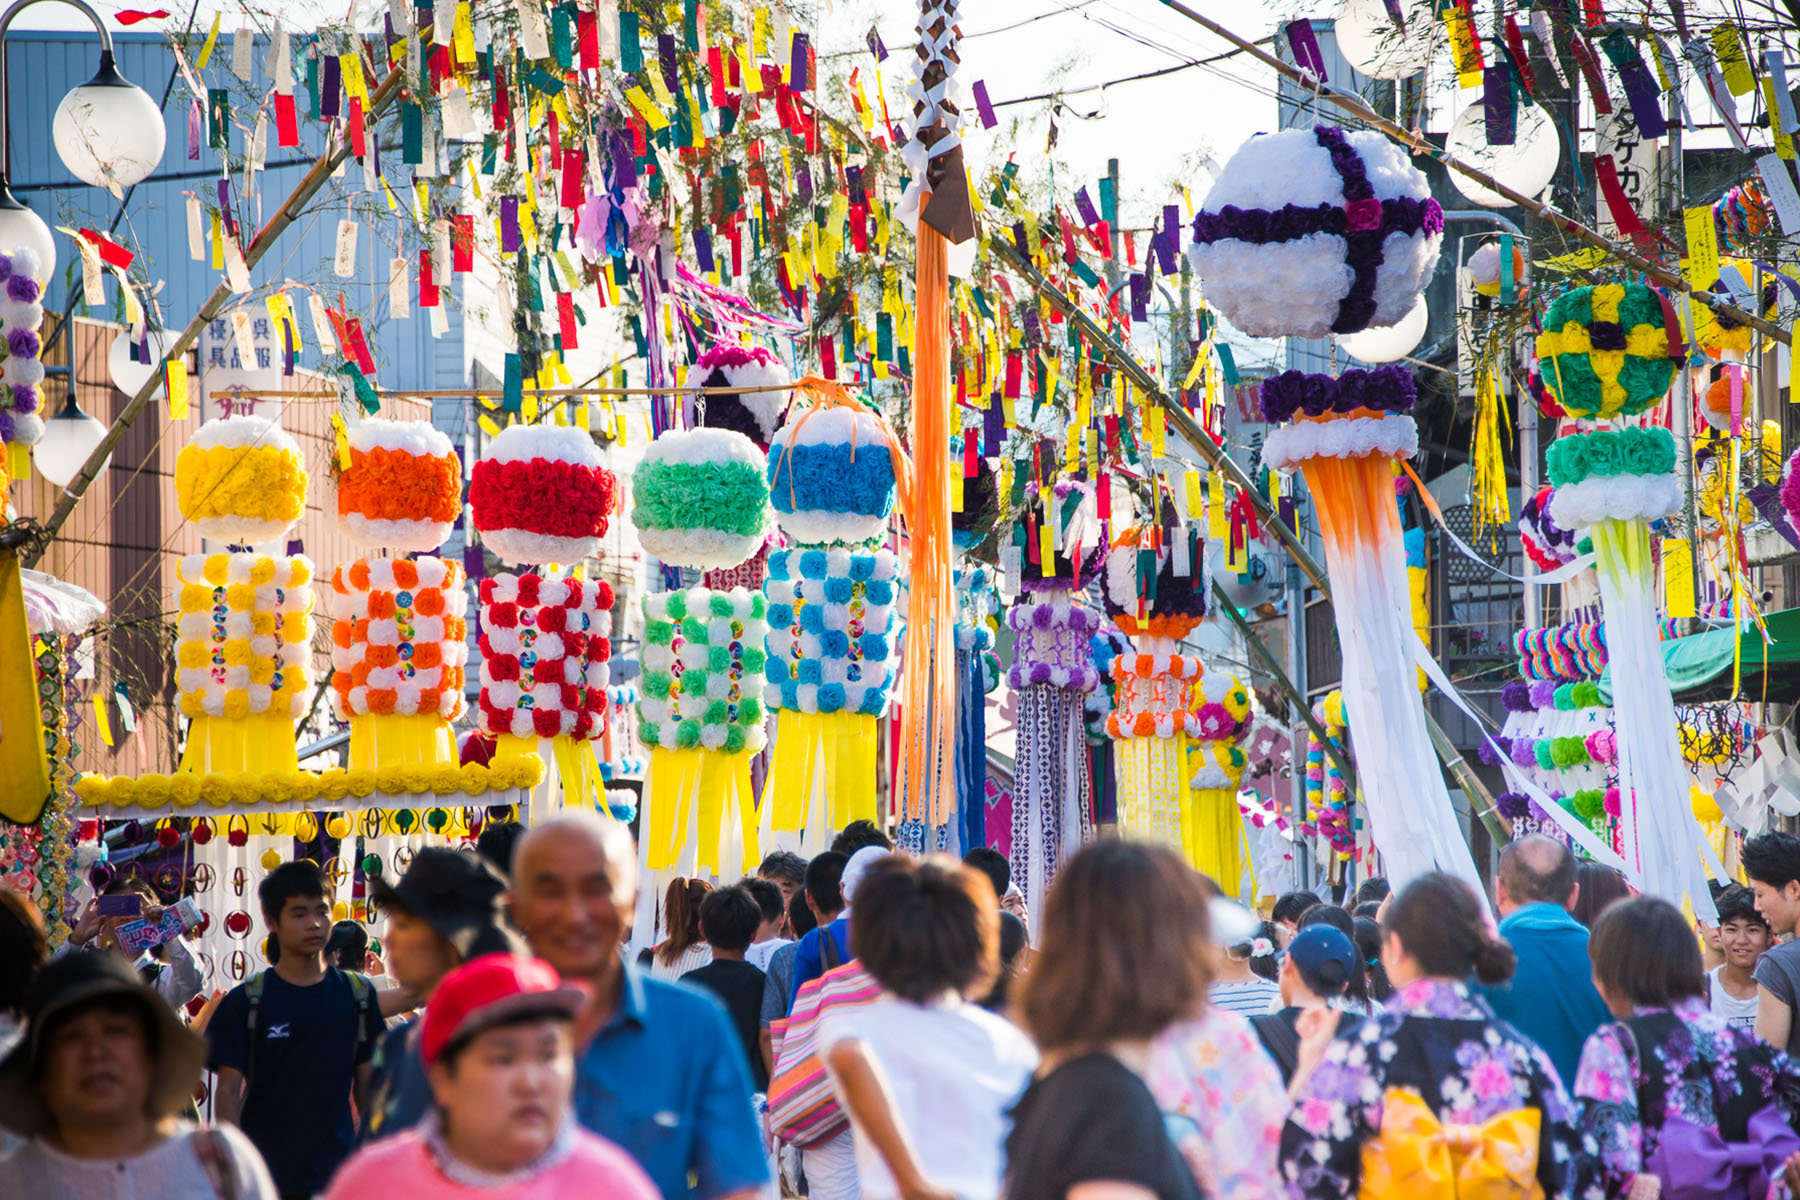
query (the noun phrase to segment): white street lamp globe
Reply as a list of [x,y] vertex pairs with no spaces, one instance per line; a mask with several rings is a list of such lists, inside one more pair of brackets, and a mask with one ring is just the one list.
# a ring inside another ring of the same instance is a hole
[[[40,473],[57,488],[67,488],[107,433],[107,426],[80,408],[71,389],[65,407],[44,423],[44,434],[32,449],[32,456]],[[110,464],[110,456],[101,466],[102,473]]]
[[125,188],[150,176],[162,159],[166,137],[163,114],[155,101],[142,89],[129,82],[115,68],[110,53],[103,53],[100,68],[92,79],[68,92],[57,109],[51,133],[59,156],[70,172],[92,186]]
[[[124,329],[116,336],[108,350],[108,371],[114,385],[127,396],[135,396],[142,386],[154,376],[160,375],[173,338],[167,331],[146,331],[150,362],[135,361],[131,358],[133,341],[130,329]],[[153,397],[162,393],[160,385]]]
[[57,258],[55,240],[47,223],[30,208],[15,198],[9,189],[0,188],[0,253],[11,253],[20,248],[27,248],[34,253],[40,266],[39,282],[44,283],[53,277]]
[[[1560,156],[1560,136],[1550,116],[1536,103],[1518,105],[1514,144],[1497,146],[1488,142],[1484,106],[1479,100],[1466,109],[1453,124],[1446,138],[1445,154],[1475,167],[1527,197],[1536,198],[1553,179]],[[1457,190],[1474,203],[1491,208],[1513,207],[1513,201],[1454,170],[1449,175]]]
[[1417,347],[1426,332],[1429,315],[1422,294],[1412,308],[1393,326],[1373,327],[1339,338],[1338,345],[1350,355],[1366,363],[1381,364],[1398,361]]

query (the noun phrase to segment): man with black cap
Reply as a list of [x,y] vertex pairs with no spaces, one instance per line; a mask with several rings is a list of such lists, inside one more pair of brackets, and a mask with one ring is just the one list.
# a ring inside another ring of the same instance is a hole
[[26,1003],[27,1033],[0,1064],[0,1126],[30,1140],[0,1166],[4,1194],[23,1197],[131,1196],[140,1200],[185,1200],[190,1197],[224,1195],[246,1200],[276,1200],[275,1186],[253,1144],[234,1126],[200,1129],[178,1118],[199,1084],[207,1048],[122,956],[111,952],[74,951],[50,963],[37,975]]
[[[399,984],[427,1004],[440,981],[460,964],[487,953],[522,953],[526,945],[507,925],[502,903],[507,883],[482,857],[454,849],[430,847],[419,850],[398,882],[392,886],[379,877],[372,883],[371,894],[389,920],[385,944],[390,971]],[[430,1111],[431,1093],[420,1049],[420,1020],[416,1016],[386,1033],[376,1051],[370,1103],[363,1117],[362,1140],[383,1137],[414,1126]]]

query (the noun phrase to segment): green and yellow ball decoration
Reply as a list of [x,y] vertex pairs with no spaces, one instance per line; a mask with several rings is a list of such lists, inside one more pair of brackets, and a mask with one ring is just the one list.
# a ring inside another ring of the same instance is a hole
[[1607,284],[1578,288],[1558,296],[1547,309],[1536,345],[1543,382],[1571,417],[1601,419],[1642,412],[1661,400],[1671,386],[1678,361],[1671,357],[1668,318],[1659,293],[1641,284]]

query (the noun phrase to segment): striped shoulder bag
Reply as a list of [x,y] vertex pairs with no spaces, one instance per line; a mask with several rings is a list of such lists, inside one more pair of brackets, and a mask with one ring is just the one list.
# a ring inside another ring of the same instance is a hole
[[775,1064],[767,1094],[769,1123],[772,1136],[804,1149],[815,1148],[849,1126],[817,1047],[820,1019],[827,1010],[864,1006],[883,995],[879,985],[854,959],[801,986],[790,1017],[770,1022]]

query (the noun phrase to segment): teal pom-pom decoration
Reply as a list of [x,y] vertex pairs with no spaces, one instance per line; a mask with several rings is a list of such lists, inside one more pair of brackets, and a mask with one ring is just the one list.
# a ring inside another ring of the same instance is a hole
[[729,753],[739,753],[745,748],[745,736],[742,728],[738,725],[731,725],[726,728],[724,750]]
[[647,746],[654,747],[659,745],[660,733],[660,728],[655,722],[645,721],[639,723],[638,730],[639,739]]
[[669,593],[666,605],[667,616],[672,621],[679,621],[687,616],[688,604],[688,596],[686,590],[678,590]]
[[734,607],[730,594],[721,592],[711,593],[710,610],[712,616],[718,618],[730,618],[734,612]]
[[688,617],[682,621],[681,626],[683,638],[688,642],[706,643],[708,636],[708,626],[704,620],[694,617]]
[[677,725],[676,732],[677,747],[685,749],[697,747],[700,743],[701,731],[701,722],[689,719],[680,721]]
[[671,690],[671,677],[665,672],[645,672],[643,680],[643,688],[646,694],[658,699],[667,699]]
[[670,622],[664,621],[650,620],[645,623],[645,639],[648,643],[658,645],[668,645],[672,641],[674,628]]
[[751,599],[750,612],[752,619],[761,620],[767,615],[768,603],[764,595],[760,592],[754,592]]
[[750,673],[755,674],[763,672],[767,659],[766,651],[758,647],[746,646],[742,655],[742,662],[745,670]]
[[764,717],[764,710],[762,702],[754,696],[741,698],[739,705],[739,717],[741,722],[754,724],[762,721]]
[[731,653],[728,646],[718,645],[713,645],[708,648],[708,667],[711,672],[722,674],[729,671],[731,664]]
[[1542,739],[1535,743],[1533,750],[1538,766],[1543,769],[1550,770],[1556,767],[1553,746],[1550,739]]

